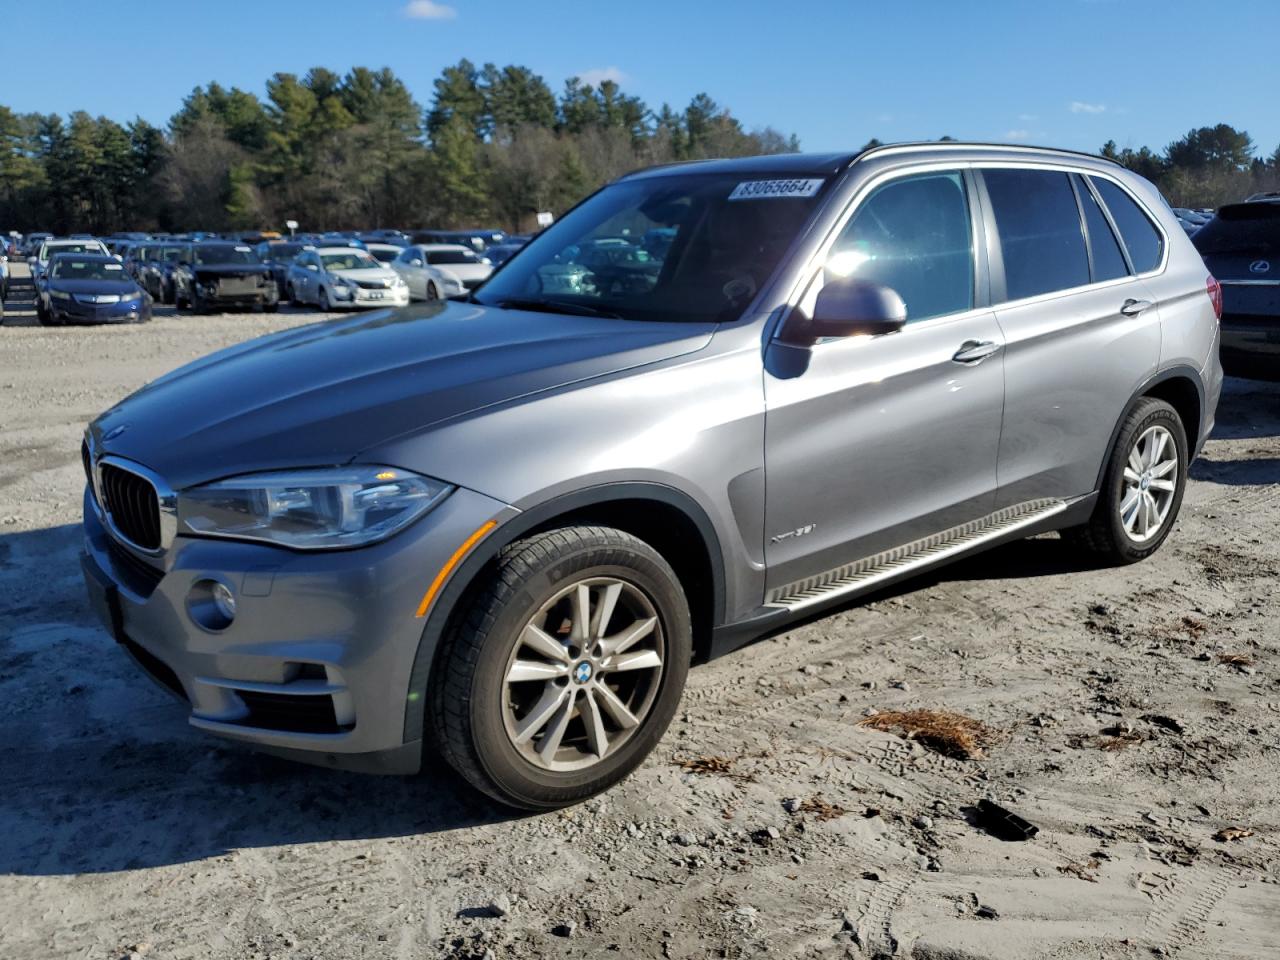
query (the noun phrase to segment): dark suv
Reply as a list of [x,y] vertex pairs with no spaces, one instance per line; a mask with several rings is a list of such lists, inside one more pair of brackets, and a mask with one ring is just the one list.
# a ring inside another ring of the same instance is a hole
[[1221,207],[1210,221],[1193,235],[1191,240],[1222,287],[1222,338],[1221,359],[1224,370],[1229,374],[1253,379],[1280,381],[1280,197],[1265,196],[1261,199]]
[[178,309],[188,309],[198,313],[212,309],[260,307],[269,312],[278,310],[279,294],[270,266],[263,263],[250,246],[231,242],[196,242],[190,246],[190,260],[180,264],[173,272],[174,301]]

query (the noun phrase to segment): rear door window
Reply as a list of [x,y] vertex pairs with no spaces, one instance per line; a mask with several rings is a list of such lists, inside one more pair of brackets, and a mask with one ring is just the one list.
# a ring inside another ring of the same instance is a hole
[[1088,179],[1093,183],[1111,214],[1127,249],[1135,272],[1144,273],[1154,269],[1159,265],[1163,252],[1163,238],[1153,223],[1126,191],[1111,181],[1092,176]]
[[901,296],[907,308],[908,323],[972,309],[974,301],[974,251],[967,193],[961,173],[946,172],[909,176],[881,185],[861,204],[831,250],[825,267],[828,275],[851,276],[891,288]]
[[1092,278],[1095,283],[1125,277],[1128,273],[1128,268],[1120,245],[1102,209],[1083,177],[1073,175],[1085,217],[1093,268]]
[[1007,300],[1017,300],[1086,285],[1090,282],[1089,263],[1079,208],[1068,174],[1064,172],[1032,169],[987,169],[982,172],[999,236],[1003,257]]

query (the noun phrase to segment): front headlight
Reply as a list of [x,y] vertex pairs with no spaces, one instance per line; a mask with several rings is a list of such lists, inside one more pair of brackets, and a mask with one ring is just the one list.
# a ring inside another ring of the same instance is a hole
[[391,283],[393,288],[401,288],[407,285],[403,278],[398,274],[392,279]]
[[276,472],[241,476],[184,491],[177,498],[180,530],[199,535],[264,541],[299,549],[325,549],[362,546],[381,540],[406,527],[444,499],[454,487],[401,469],[376,466],[354,466],[342,468]]
[[125,303],[132,303],[138,301],[141,297],[141,291],[136,290],[131,293],[127,293],[120,296],[120,302]]
[[50,295],[52,298],[62,300],[71,300],[72,296],[70,293],[58,290],[51,290]]

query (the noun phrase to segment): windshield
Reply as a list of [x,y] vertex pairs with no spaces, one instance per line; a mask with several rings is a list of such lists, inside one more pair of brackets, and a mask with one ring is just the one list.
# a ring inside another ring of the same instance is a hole
[[86,243],[72,243],[53,245],[47,245],[44,251],[44,258],[48,259],[54,255],[68,253],[74,254],[95,253],[106,253],[105,249],[99,244],[94,242]]
[[429,251],[425,253],[427,262],[431,264],[458,264],[479,263],[480,259],[476,254],[464,249],[457,250]]
[[207,246],[199,245],[194,248],[193,255],[193,262],[198,265],[239,264],[257,264],[261,262],[251,248],[247,246],[213,245]]
[[284,243],[282,244],[272,244],[268,246],[265,252],[265,258],[274,261],[283,263],[293,259],[306,247],[302,244],[296,244]]
[[95,260],[76,260],[64,256],[54,259],[51,268],[51,277],[57,279],[73,279],[121,281],[127,278],[120,263]]
[[347,270],[373,268],[381,265],[365,252],[354,249],[348,252],[321,255],[321,260],[326,270]]
[[1202,255],[1270,253],[1280,249],[1280,203],[1257,201],[1223,207],[1216,216],[1197,231],[1192,240],[1193,244]]
[[158,258],[162,261],[168,263],[178,263],[188,258],[188,248],[181,246],[172,246],[163,248],[159,251]]
[[478,303],[527,307],[532,304],[562,305],[638,320],[723,322],[736,321],[765,283],[815,207],[824,182],[820,179],[772,179],[744,174],[689,174],[625,180],[599,192],[538,236],[473,296]]

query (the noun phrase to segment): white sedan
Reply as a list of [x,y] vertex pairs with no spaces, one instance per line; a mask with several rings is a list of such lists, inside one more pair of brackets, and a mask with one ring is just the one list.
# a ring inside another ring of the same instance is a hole
[[408,287],[396,272],[381,264],[364,250],[351,247],[322,247],[305,250],[297,256],[291,265],[286,283],[286,292],[293,304],[314,304],[326,311],[345,308],[404,307],[410,300]]
[[37,285],[41,283],[48,269],[49,260],[53,255],[61,253],[111,255],[105,245],[98,239],[48,239],[41,244],[35,258],[29,261],[33,280]]
[[418,300],[433,300],[461,295],[480,286],[493,271],[491,262],[465,246],[449,244],[423,244],[407,247],[390,265],[407,282],[411,298]]

